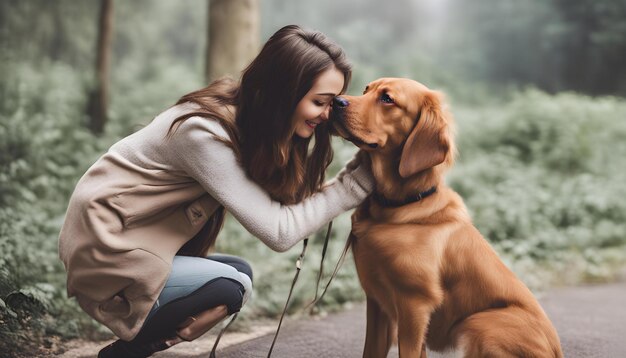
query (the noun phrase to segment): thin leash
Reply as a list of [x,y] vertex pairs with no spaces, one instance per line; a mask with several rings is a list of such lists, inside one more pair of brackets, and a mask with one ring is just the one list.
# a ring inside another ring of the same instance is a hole
[[[317,279],[315,288],[316,288],[315,292],[315,296],[313,302],[317,302],[318,298],[318,290],[321,278],[323,274],[323,265],[328,245],[329,239],[330,234],[332,229],[332,224],[333,222],[331,221],[328,226],[328,227],[323,247],[318,276]],[[310,303],[307,307],[308,310],[308,308],[311,304]]]
[[[324,290],[318,298],[318,293],[319,283],[321,279],[323,270],[323,264],[332,228],[332,220],[328,226],[323,249],[321,262],[317,280],[315,297],[313,301],[307,305],[306,310],[313,307],[324,295],[333,279],[336,275],[345,258],[347,252],[350,246],[351,241],[350,237],[347,241],[346,245],[331,277],[326,285]],[[301,267],[300,263],[303,260],[308,239],[305,239],[303,250],[296,264],[297,271],[293,281],[283,312],[282,312],[280,321],[271,346],[266,358],[270,358],[277,338],[280,330],[284,315],[285,315],[292,292],[298,277]]]
[[[307,305],[305,309],[310,311],[323,297],[342,264],[349,249],[351,244],[351,239],[349,238],[339,259],[334,270],[321,295],[318,298],[318,290],[323,272],[323,265],[332,228],[332,221],[329,223],[322,252],[322,256],[320,264],[320,268],[317,279],[315,297],[312,302]],[[278,336],[285,315],[296,283],[299,276],[306,251],[308,244],[308,237],[303,242],[303,249],[296,262],[296,273],[293,279],[287,299],[279,321],[277,329],[268,353],[267,358],[270,358]],[[237,317],[237,312],[228,324],[222,329],[217,338],[211,351],[210,358],[216,358],[215,352],[221,336]]]
[[306,250],[308,243],[308,238],[305,238],[303,244],[303,249],[296,263],[296,273],[293,280],[282,314],[274,337],[270,348],[267,357],[269,358],[272,352],[280,330],[285,314],[287,310],[290,299],[301,269],[301,265],[303,261]]
[[233,316],[229,323],[221,330],[217,337],[211,352],[210,354],[210,358],[216,358],[216,353],[215,353],[219,342],[223,334],[232,323],[234,322],[238,315],[238,312],[233,315]]
[[[349,236],[344,247],[344,249],[329,280],[325,286],[324,289],[319,297],[317,297],[317,290],[322,273],[321,268],[319,273],[317,282],[316,291],[316,298],[312,302],[307,305],[305,309],[311,311],[319,301],[323,298],[327,291],[332,281],[336,276],[343,263],[352,243],[352,238],[353,237]],[[323,256],[320,266],[321,267],[323,266]]]

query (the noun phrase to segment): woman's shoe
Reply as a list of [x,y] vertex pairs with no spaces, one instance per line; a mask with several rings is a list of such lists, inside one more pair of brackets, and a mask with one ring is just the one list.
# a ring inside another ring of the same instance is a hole
[[163,339],[156,341],[145,343],[130,342],[119,339],[118,340],[101,349],[98,354],[98,358],[143,358],[148,357],[157,352],[167,349],[171,347],[167,339]]

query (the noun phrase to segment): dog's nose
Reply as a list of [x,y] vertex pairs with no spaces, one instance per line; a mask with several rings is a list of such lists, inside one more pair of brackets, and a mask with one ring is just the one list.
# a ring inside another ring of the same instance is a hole
[[348,100],[339,96],[337,96],[333,98],[333,107],[336,108],[344,108],[348,106],[349,104]]

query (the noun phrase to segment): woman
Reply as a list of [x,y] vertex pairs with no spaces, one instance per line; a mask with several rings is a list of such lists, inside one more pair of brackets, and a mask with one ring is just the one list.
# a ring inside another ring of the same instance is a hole
[[[59,240],[59,255],[66,268],[68,297],[75,297],[82,309],[122,338],[101,350],[99,357],[145,357],[183,341],[197,338],[225,317],[239,311],[250,295],[252,288],[252,269],[243,259],[226,255],[207,255],[222,227],[225,211],[229,212],[249,231],[275,251],[285,251],[341,213],[357,206],[374,188],[369,163],[357,156],[331,181],[324,183],[324,172],[333,157],[327,123],[332,99],[345,91],[352,72],[342,49],[318,32],[306,31],[296,26],[286,26],[274,34],[243,73],[240,83],[226,79],[217,80],[205,88],[186,95],[142,129],[116,143],[83,175],[72,194]],[[309,143],[315,133],[314,149],[309,153]]]

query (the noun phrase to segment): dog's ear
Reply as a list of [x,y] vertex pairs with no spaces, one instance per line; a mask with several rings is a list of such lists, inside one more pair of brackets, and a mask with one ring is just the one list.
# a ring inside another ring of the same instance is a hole
[[450,141],[446,132],[447,122],[444,115],[439,95],[434,91],[427,92],[422,101],[420,113],[413,129],[406,141],[402,150],[399,168],[400,175],[405,178],[427,169],[431,168],[441,163],[445,160],[450,148]]

